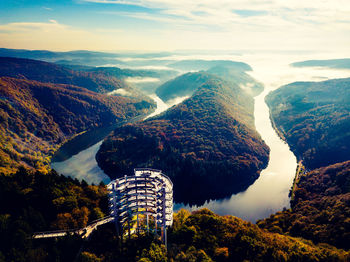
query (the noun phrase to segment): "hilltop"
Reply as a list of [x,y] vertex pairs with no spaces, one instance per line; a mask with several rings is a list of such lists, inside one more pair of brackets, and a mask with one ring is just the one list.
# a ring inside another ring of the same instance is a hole
[[189,73],[184,74],[177,77],[168,81],[156,89],[157,96],[161,98],[165,103],[169,103],[173,99],[180,97],[191,96],[196,90],[199,86],[210,80],[213,76],[207,73],[203,72],[192,72],[194,73],[189,72]]
[[[264,87],[262,83],[260,83],[252,77],[245,71],[231,66],[218,65],[207,70],[208,73],[216,75],[229,82],[233,82],[235,84],[239,85],[240,88],[248,94],[252,96],[256,96],[260,94],[264,89]],[[250,71],[252,70],[248,70],[246,71]]]
[[[255,130],[253,114],[253,98],[247,94],[238,86],[211,75],[203,85],[199,83],[193,95],[188,99],[158,116],[139,123],[127,125],[116,129],[112,135],[103,143],[97,155],[97,160],[101,168],[112,178],[131,173],[133,167],[154,167],[162,170],[174,181],[175,191],[175,201],[180,202],[203,203],[203,201],[212,198],[224,197],[243,190],[257,178],[261,169],[267,165],[269,150]],[[189,75],[194,78],[209,77],[201,72]]]

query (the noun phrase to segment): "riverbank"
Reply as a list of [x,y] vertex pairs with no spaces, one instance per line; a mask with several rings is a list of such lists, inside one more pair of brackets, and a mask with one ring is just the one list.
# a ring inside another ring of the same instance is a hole
[[294,200],[295,192],[296,188],[301,176],[307,173],[306,172],[304,165],[303,166],[302,161],[301,159],[298,163],[294,180],[293,179],[293,184],[291,189],[290,190],[289,196],[290,196],[292,202]]

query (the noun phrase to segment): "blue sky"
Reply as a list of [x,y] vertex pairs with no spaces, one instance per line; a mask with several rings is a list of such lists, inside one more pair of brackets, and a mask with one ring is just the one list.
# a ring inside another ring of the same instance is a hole
[[77,49],[117,51],[124,50],[151,51],[155,50],[198,49],[232,50],[245,49],[290,50],[337,49],[347,51],[350,43],[350,2],[346,0],[303,0],[200,0],[47,0],[0,0],[0,47],[17,48],[59,50],[72,50]]

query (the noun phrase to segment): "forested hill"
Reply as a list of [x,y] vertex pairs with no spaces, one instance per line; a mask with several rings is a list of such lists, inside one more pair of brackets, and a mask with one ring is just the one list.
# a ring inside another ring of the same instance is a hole
[[96,93],[83,88],[69,85],[42,83],[35,81],[4,77],[0,77],[0,84],[0,172],[9,173],[15,170],[21,163],[45,171],[48,167],[50,157],[59,144],[74,135],[86,130],[100,126],[113,124],[118,121],[149,112],[155,107],[153,103],[128,98],[111,96]]
[[83,87],[96,92],[105,93],[121,88],[126,89],[131,89],[123,81],[116,77],[109,75],[103,74],[103,72],[98,72],[76,71],[70,69],[63,66],[58,65],[37,60],[26,59],[18,58],[0,57],[0,76],[5,76],[23,79],[41,81],[39,82],[66,84]]
[[253,115],[253,98],[245,93],[237,86],[213,76],[210,80],[198,87],[193,96],[159,116],[140,123],[133,124],[118,128],[114,132],[102,145],[97,155],[98,163],[106,173],[113,177],[131,173],[134,167],[150,167],[162,169],[174,181],[175,193],[175,201],[198,203],[210,198],[224,197],[244,189],[258,177],[260,170],[267,165],[269,150],[255,130]]
[[282,87],[268,95],[266,100],[270,108],[272,118],[277,128],[283,135],[293,151],[299,159],[303,159],[305,165],[310,169],[316,168],[339,162],[350,160],[350,78],[318,82],[298,82]]

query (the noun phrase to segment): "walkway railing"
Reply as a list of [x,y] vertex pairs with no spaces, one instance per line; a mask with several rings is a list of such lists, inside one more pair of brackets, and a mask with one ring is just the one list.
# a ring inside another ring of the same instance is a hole
[[114,217],[110,216],[108,216],[93,221],[89,223],[86,227],[82,228],[63,230],[50,231],[38,232],[34,233],[32,236],[33,239],[46,238],[58,237],[62,237],[71,234],[75,234],[79,235],[83,238],[85,238],[89,236],[98,226],[108,223],[114,220]]

